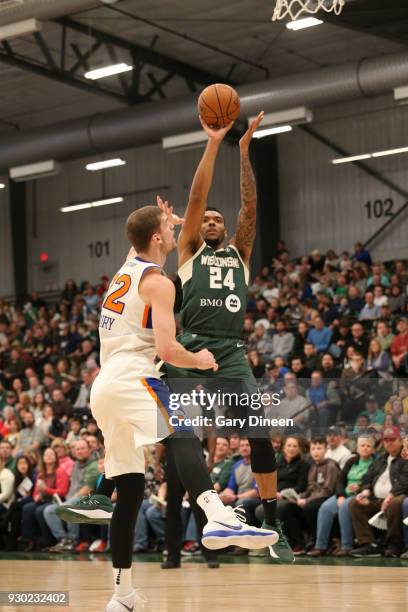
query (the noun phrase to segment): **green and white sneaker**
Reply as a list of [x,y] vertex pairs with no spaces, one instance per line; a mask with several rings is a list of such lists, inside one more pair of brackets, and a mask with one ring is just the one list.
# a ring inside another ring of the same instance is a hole
[[271,559],[273,563],[284,564],[291,564],[295,562],[295,557],[286,537],[283,530],[281,522],[277,518],[272,527],[265,522],[263,523],[262,528],[275,530],[279,535],[279,539],[276,544],[270,545],[269,548]]
[[56,513],[59,518],[70,523],[105,524],[109,524],[111,520],[113,512],[113,505],[110,499],[103,495],[90,494],[81,498],[76,502],[72,504],[62,504],[56,509]]

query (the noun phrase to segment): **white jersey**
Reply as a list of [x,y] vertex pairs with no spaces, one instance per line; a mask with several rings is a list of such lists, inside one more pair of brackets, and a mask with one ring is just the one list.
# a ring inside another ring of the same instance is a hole
[[113,278],[103,303],[101,313],[99,325],[99,332],[101,344],[100,357],[102,370],[114,360],[120,370],[128,369],[129,375],[138,376],[158,376],[154,363],[156,353],[151,313],[151,308],[142,301],[139,292],[139,284],[144,273],[148,270],[154,268],[161,269],[157,264],[135,257],[124,264]]

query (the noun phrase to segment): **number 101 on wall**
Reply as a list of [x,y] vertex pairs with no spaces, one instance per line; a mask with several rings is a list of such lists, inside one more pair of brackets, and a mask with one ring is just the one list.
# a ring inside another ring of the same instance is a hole
[[100,258],[104,256],[110,256],[110,240],[103,241],[97,240],[99,241],[92,242],[88,244],[89,254],[89,258]]

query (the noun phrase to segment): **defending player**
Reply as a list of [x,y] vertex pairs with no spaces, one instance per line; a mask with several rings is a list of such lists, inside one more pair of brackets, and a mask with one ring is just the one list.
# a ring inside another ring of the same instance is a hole
[[[105,609],[110,612],[138,609],[143,603],[143,597],[133,589],[131,581],[132,547],[136,519],[143,498],[145,465],[143,446],[154,443],[172,434],[174,430],[169,423],[170,409],[169,389],[159,378],[154,363],[155,355],[159,356],[175,367],[196,369],[200,371],[216,370],[218,366],[212,354],[204,348],[192,353],[175,340],[175,322],[173,312],[175,293],[174,284],[161,273],[167,254],[175,248],[174,227],[165,213],[155,206],[147,206],[131,213],[126,226],[127,235],[138,255],[125,263],[113,279],[102,308],[100,323],[101,355],[101,370],[93,385],[91,393],[91,408],[105,439],[106,454],[105,461],[106,476],[114,481],[117,492],[117,502],[112,517],[110,533],[115,593]],[[203,541],[208,548],[223,548],[232,544],[248,548],[256,548],[275,543],[278,537],[273,530],[260,529],[245,525],[233,509],[224,506],[213,488],[203,457],[201,445],[190,429],[181,426],[177,432],[177,439],[173,446],[177,469],[183,484],[205,513],[208,520],[203,533]]]
[[[202,120],[202,126],[208,136],[208,143],[194,178],[181,232],[178,239],[179,275],[182,284],[183,298],[181,313],[181,324],[184,332],[178,339],[185,348],[196,352],[207,346],[214,355],[219,366],[218,370],[206,375],[207,379],[219,380],[222,387],[227,378],[235,391],[245,392],[250,395],[259,391],[245,356],[242,334],[246,305],[249,276],[248,268],[256,231],[256,208],[257,202],[256,185],[249,156],[249,146],[254,132],[262,121],[264,113],[260,113],[240,140],[240,175],[241,203],[235,236],[224,247],[227,236],[223,215],[215,208],[207,207],[207,199],[212,181],[215,163],[219,147],[229,127],[223,130],[210,129]],[[264,509],[265,520],[263,527],[274,529],[279,533],[279,541],[270,551],[277,562],[293,563],[294,556],[276,516],[277,479],[276,464],[268,430],[255,431],[248,428],[247,433],[251,446],[251,463]],[[198,378],[199,372],[171,367],[166,364],[168,379],[188,376]],[[242,406],[235,409],[242,413]]]

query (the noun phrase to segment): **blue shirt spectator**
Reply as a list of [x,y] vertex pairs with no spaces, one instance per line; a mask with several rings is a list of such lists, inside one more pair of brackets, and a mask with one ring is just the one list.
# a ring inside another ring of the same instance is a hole
[[324,326],[323,320],[317,316],[313,321],[314,327],[308,332],[307,340],[313,344],[316,348],[317,352],[323,352],[327,350],[330,344],[332,336],[332,330],[329,328]]
[[355,245],[355,252],[353,256],[353,261],[358,261],[363,263],[370,267],[371,267],[372,263],[372,261],[371,256],[369,252],[363,248],[363,246],[361,242],[357,242]]

